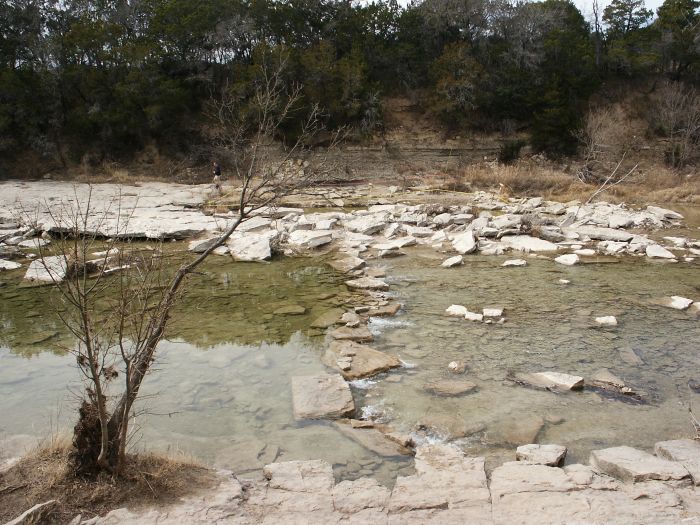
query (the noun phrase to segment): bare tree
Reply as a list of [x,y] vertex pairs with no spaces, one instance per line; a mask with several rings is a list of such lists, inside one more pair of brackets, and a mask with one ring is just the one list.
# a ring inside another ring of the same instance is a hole
[[[188,278],[214,250],[226,242],[242,222],[261,209],[276,205],[284,197],[301,191],[330,177],[331,169],[324,156],[315,155],[307,146],[313,136],[322,130],[318,107],[305,116],[297,141],[274,160],[267,153],[270,143],[282,124],[294,111],[300,95],[300,86],[287,87],[283,79],[284,61],[272,68],[261,66],[261,75],[245,108],[254,118],[240,119],[242,100],[225,95],[211,101],[217,116],[215,124],[222,146],[231,150],[236,173],[241,183],[237,214],[205,251],[170,275],[165,272],[160,251],[142,251],[125,249],[120,240],[128,230],[129,211],[120,209],[120,199],[115,200],[116,211],[96,213],[90,198],[54,212],[55,229],[63,233],[57,256],[42,254],[41,262],[60,292],[65,307],[58,312],[62,320],[77,338],[76,360],[87,384],[79,412],[79,420],[74,429],[74,462],[77,473],[89,475],[104,471],[119,473],[125,465],[130,418],[142,384],[154,361],[158,344],[165,335],[170,314]],[[93,253],[98,244],[103,243],[106,230],[111,239],[95,259]]]
[[652,114],[652,125],[668,139],[669,145],[665,152],[667,163],[674,168],[680,168],[687,164],[696,154],[700,140],[700,97],[694,88],[685,86],[679,82],[666,81],[657,92],[655,108]]
[[576,133],[582,148],[583,163],[577,172],[577,176],[581,182],[595,184],[597,188],[586,202],[591,202],[596,196],[612,187],[623,183],[636,173],[639,163],[632,162],[629,158],[638,141],[629,124],[629,120],[619,105],[607,108],[598,108],[590,111],[586,117],[583,128]]

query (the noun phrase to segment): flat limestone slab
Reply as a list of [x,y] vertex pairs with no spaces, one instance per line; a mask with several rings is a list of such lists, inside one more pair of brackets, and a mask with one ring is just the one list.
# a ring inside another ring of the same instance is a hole
[[651,480],[672,481],[689,480],[690,474],[681,464],[657,457],[643,451],[626,446],[622,446],[592,451],[589,463],[599,471],[623,481],[635,483]]
[[562,390],[578,390],[583,388],[584,380],[581,376],[574,376],[567,374],[555,372],[538,372],[536,373],[517,373],[512,378],[514,381],[536,388]]
[[307,461],[293,461],[274,463],[265,466],[263,471],[264,475],[269,481],[269,488],[297,492],[330,493],[334,484],[333,474],[331,465],[321,460],[311,460]]
[[345,514],[354,514],[366,509],[376,509],[383,510],[387,503],[390,493],[389,489],[379,484],[374,478],[361,478],[354,481],[346,480],[339,483],[333,488],[333,499],[334,509]]
[[374,428],[354,428],[346,422],[339,421],[333,424],[341,433],[374,453],[385,457],[389,457],[405,455],[410,455],[411,451],[386,437],[384,434]]
[[347,280],[345,284],[352,289],[367,290],[375,290],[384,291],[389,289],[389,285],[385,282],[380,279],[369,277],[363,277],[358,279],[348,281]]
[[516,456],[517,460],[529,463],[551,466],[559,466],[563,461],[566,455],[567,451],[566,447],[560,445],[550,444],[541,445],[539,444],[528,444],[517,447]]
[[58,256],[47,256],[39,259],[33,260],[30,264],[24,277],[24,279],[32,281],[49,282],[60,282],[65,279],[68,271],[68,266],[66,258],[60,255]]
[[349,341],[338,340],[331,343],[323,357],[323,362],[328,366],[338,369],[345,379],[352,380],[368,377],[401,366],[401,362],[396,356],[379,351],[368,346]]
[[17,269],[21,267],[21,264],[13,261],[6,260],[0,259],[0,271],[5,270],[12,270]]
[[369,342],[373,341],[374,337],[367,327],[363,326],[354,328],[344,326],[337,328],[330,333],[331,337],[336,340],[345,340],[361,342]]
[[292,393],[295,419],[309,419],[338,418],[350,415],[356,410],[349,386],[339,374],[320,374],[313,376],[297,376],[292,378]]
[[358,257],[347,255],[347,256],[338,258],[333,260],[328,263],[332,268],[340,272],[347,273],[361,268],[365,266],[366,262],[362,259]]
[[558,372],[537,372],[539,373],[530,374],[544,383],[551,383],[555,388],[567,390],[578,390],[583,388],[584,380],[582,377]]
[[[484,458],[467,458],[457,447],[447,444],[422,445],[417,448],[415,463],[416,474],[411,476],[398,477],[389,501],[389,515],[421,510],[436,509],[479,509],[486,511],[472,522],[464,513],[458,523],[484,523],[490,516],[490,498],[484,466]],[[434,523],[451,523],[437,518]],[[411,523],[407,518],[400,523]],[[415,523],[433,523],[419,520]]]
[[492,497],[495,503],[504,495],[525,492],[533,493],[538,492],[568,492],[574,489],[575,485],[563,469],[544,465],[519,462],[507,462],[492,471],[490,488]]
[[660,442],[656,443],[654,449],[657,456],[670,460],[680,462],[689,472],[694,482],[695,486],[700,486],[700,441],[689,439],[682,439],[680,440],[673,440]]

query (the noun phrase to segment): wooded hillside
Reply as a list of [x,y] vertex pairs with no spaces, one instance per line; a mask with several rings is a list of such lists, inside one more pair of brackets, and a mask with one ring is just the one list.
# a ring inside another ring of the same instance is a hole
[[[270,69],[282,71],[286,90],[301,85],[302,100],[280,132],[281,141],[295,137],[310,106],[320,105],[327,128],[349,127],[351,139],[360,142],[383,131],[382,99],[389,96],[408,96],[449,131],[474,130],[529,137],[532,148],[552,156],[571,155],[583,144],[589,114],[599,115],[629,92],[641,93],[645,100],[630,118],[646,120],[650,134],[668,139],[667,161],[674,167],[693,161],[700,123],[699,104],[693,87],[700,79],[700,18],[697,0],[668,0],[654,13],[644,7],[643,0],[615,0],[603,11],[594,6],[594,20],[588,22],[573,4],[565,0],[530,2],[499,0],[425,0],[401,9],[395,1],[366,3],[330,0],[70,0],[8,0],[0,4],[0,158],[6,177],[27,158],[60,166],[129,158],[148,145],[169,156],[193,159],[209,157],[215,145],[216,101],[228,100],[243,121],[250,116],[249,98]],[[523,142],[515,139],[501,152],[504,160],[516,156]]]

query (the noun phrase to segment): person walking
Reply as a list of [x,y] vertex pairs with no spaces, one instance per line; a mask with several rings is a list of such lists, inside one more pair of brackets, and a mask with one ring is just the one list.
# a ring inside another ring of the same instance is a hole
[[220,195],[222,194],[221,175],[221,169],[220,165],[217,161],[213,161],[212,164],[213,183],[215,191]]

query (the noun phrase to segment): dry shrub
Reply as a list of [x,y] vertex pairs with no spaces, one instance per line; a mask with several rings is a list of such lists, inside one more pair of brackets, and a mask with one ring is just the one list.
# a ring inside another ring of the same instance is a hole
[[75,476],[70,467],[69,458],[71,452],[70,437],[63,436],[40,446],[29,453],[8,470],[0,473],[0,523],[9,521],[36,504],[53,499],[59,500],[57,508],[50,518],[50,523],[67,523],[78,514],[82,514],[84,519],[105,513],[128,504],[131,509],[148,505],[173,503],[186,494],[213,486],[218,480],[213,472],[197,464],[190,458],[182,456],[166,456],[149,453],[127,456],[128,467],[125,475],[115,477],[104,474],[90,481]]
[[[564,202],[574,200],[586,201],[599,188],[598,184],[581,182],[576,176],[565,172],[562,168],[550,163],[537,163],[531,160],[523,160],[510,166],[505,166],[494,163],[482,163],[470,165],[461,170],[435,173],[424,178],[424,185],[445,191],[458,193],[485,190],[500,194],[502,198],[540,196]],[[693,203],[700,203],[700,177],[692,173],[681,178],[668,168],[661,166],[654,166],[640,171],[620,184],[609,188],[601,195],[602,199],[613,202],[645,203],[649,202],[666,203],[676,202]]]
[[599,107],[590,111],[586,117],[583,128],[578,132],[577,136],[582,147],[582,165],[576,175],[584,182],[599,183],[611,176],[623,177],[627,174],[632,175],[638,165],[638,161],[634,152],[638,149],[640,142],[630,118],[619,104],[609,107]]
[[528,162],[521,162],[511,165],[485,164],[477,164],[469,166],[456,176],[458,180],[455,184],[471,191],[478,189],[487,189],[500,192],[504,197],[511,196],[547,196],[571,192],[572,188],[580,184],[574,177],[561,171],[548,167],[544,167]]
[[667,163],[673,168],[680,168],[693,161],[697,156],[700,139],[700,95],[694,88],[686,86],[679,82],[665,81],[654,97],[654,107],[651,113],[651,125],[658,133],[667,138],[668,144],[665,153]]

